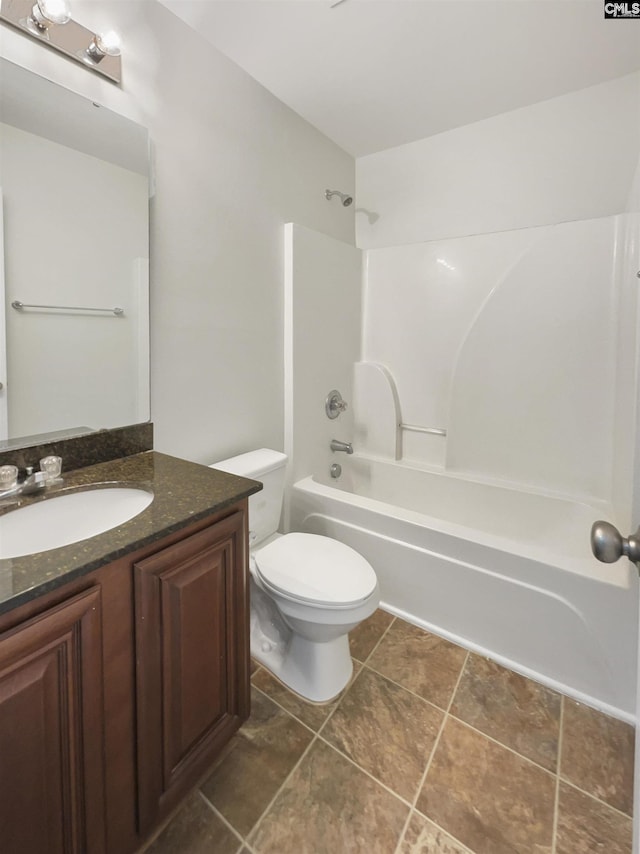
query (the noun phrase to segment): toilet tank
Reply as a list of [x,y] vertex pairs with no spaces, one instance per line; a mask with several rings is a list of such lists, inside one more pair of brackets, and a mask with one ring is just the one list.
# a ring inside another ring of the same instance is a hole
[[249,497],[249,539],[250,547],[254,547],[276,532],[279,525],[282,508],[287,457],[285,454],[266,448],[242,454],[213,463],[210,467],[233,474],[253,479],[263,483],[263,490]]

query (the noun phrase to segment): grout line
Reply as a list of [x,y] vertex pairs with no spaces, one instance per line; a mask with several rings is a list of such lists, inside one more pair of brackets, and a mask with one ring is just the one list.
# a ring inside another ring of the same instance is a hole
[[[364,663],[363,666],[379,676],[421,700],[482,736],[528,762],[541,770],[554,775],[554,773],[539,763],[493,737],[450,712],[463,672],[470,656],[476,653],[458,644],[453,645],[464,650],[466,654],[454,688],[446,709],[429,700],[368,664]],[[556,691],[561,700],[564,696]]]
[[559,731],[557,756],[556,765],[556,782],[554,804],[554,810],[552,832],[552,845],[551,854],[556,854],[557,840],[557,831],[559,815],[560,779],[560,772],[562,752],[562,748],[564,725],[564,709],[565,707],[564,696],[561,696]]
[[294,714],[266,692],[257,686],[253,685],[253,689],[261,694],[292,718],[315,736],[318,732],[315,730]]
[[238,838],[240,844],[238,850],[240,851],[244,842],[242,835],[236,830],[226,818],[209,800],[199,788],[196,792],[204,802],[208,809],[212,811],[221,822],[232,832],[234,836]]
[[347,693],[349,692],[356,681],[360,676],[364,669],[364,665],[362,663],[358,672],[352,676],[350,681],[339,698],[334,707],[329,713],[317,730],[317,734],[320,735],[341,705]]
[[[318,739],[318,737],[314,732],[314,736],[288,774],[276,792],[271,800],[260,815],[247,835],[245,841],[254,835],[262,821],[273,805],[279,795]],[[248,843],[249,848],[253,851],[253,845]]]
[[566,695],[560,694],[562,700],[561,711],[561,724],[558,754],[557,777],[558,775],[558,792],[561,783],[568,785],[577,791],[609,809],[614,811],[618,815],[627,819],[633,822],[634,816],[623,811],[600,798],[592,792],[582,788],[566,776],[562,774],[561,755],[561,749],[564,732],[564,720],[565,702],[576,702],[571,698]]
[[[398,618],[394,615],[391,615],[392,619],[370,652],[363,661],[359,662],[364,666],[366,663],[376,651]],[[386,613],[391,613],[389,612],[383,612]]]
[[633,822],[633,816],[631,816],[627,813],[599,798],[591,792],[581,788],[570,780],[558,774],[559,778],[559,782],[569,786],[597,803],[614,812],[619,816]]
[[[416,809],[416,805],[426,780],[427,775],[430,769],[449,715],[449,711],[452,705],[471,653],[467,650],[454,687],[449,700],[446,711],[444,710],[443,718],[423,774],[417,787],[415,795],[409,813],[395,849],[395,854],[400,854],[400,846],[406,834],[411,819]],[[424,816],[436,826],[441,827],[428,816]],[[440,828],[448,835],[451,836],[444,828]],[[452,836],[458,842],[459,840]]]
[[[384,679],[426,703],[435,709],[446,714],[447,710],[424,697],[385,674],[377,670],[370,665],[366,664],[362,664],[363,669],[366,667],[369,671]],[[464,661],[466,662],[466,656]]]
[[448,717],[483,737],[540,770],[555,777],[557,772],[552,771],[539,763],[500,741],[494,737],[477,728],[463,719],[458,717],[454,714],[448,713]]
[[399,800],[411,809],[411,802],[399,794],[368,771],[357,763],[354,759],[345,753],[338,747],[319,735],[318,739],[342,757],[377,784],[391,794],[394,798]]

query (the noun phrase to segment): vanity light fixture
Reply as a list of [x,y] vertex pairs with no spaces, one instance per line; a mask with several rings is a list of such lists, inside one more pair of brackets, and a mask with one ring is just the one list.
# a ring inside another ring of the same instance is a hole
[[18,29],[22,34],[30,36],[117,83],[121,82],[121,48],[119,36],[112,30],[96,33],[82,26],[72,19],[68,0],[0,0],[0,21]]

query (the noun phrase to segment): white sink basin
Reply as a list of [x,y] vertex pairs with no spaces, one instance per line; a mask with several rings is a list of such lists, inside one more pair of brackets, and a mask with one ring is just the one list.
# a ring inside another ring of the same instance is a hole
[[153,501],[153,493],[138,488],[109,486],[71,493],[63,493],[6,513],[0,517],[0,559],[12,558],[49,550],[81,541],[121,525],[143,511]]

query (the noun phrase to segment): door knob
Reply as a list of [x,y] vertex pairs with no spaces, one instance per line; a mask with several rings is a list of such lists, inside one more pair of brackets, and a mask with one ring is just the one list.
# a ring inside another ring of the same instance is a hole
[[592,525],[591,534],[591,547],[594,555],[600,562],[611,563],[617,561],[620,557],[625,556],[634,563],[640,564],[640,528],[627,538],[623,537],[615,526],[605,521],[597,521]]

